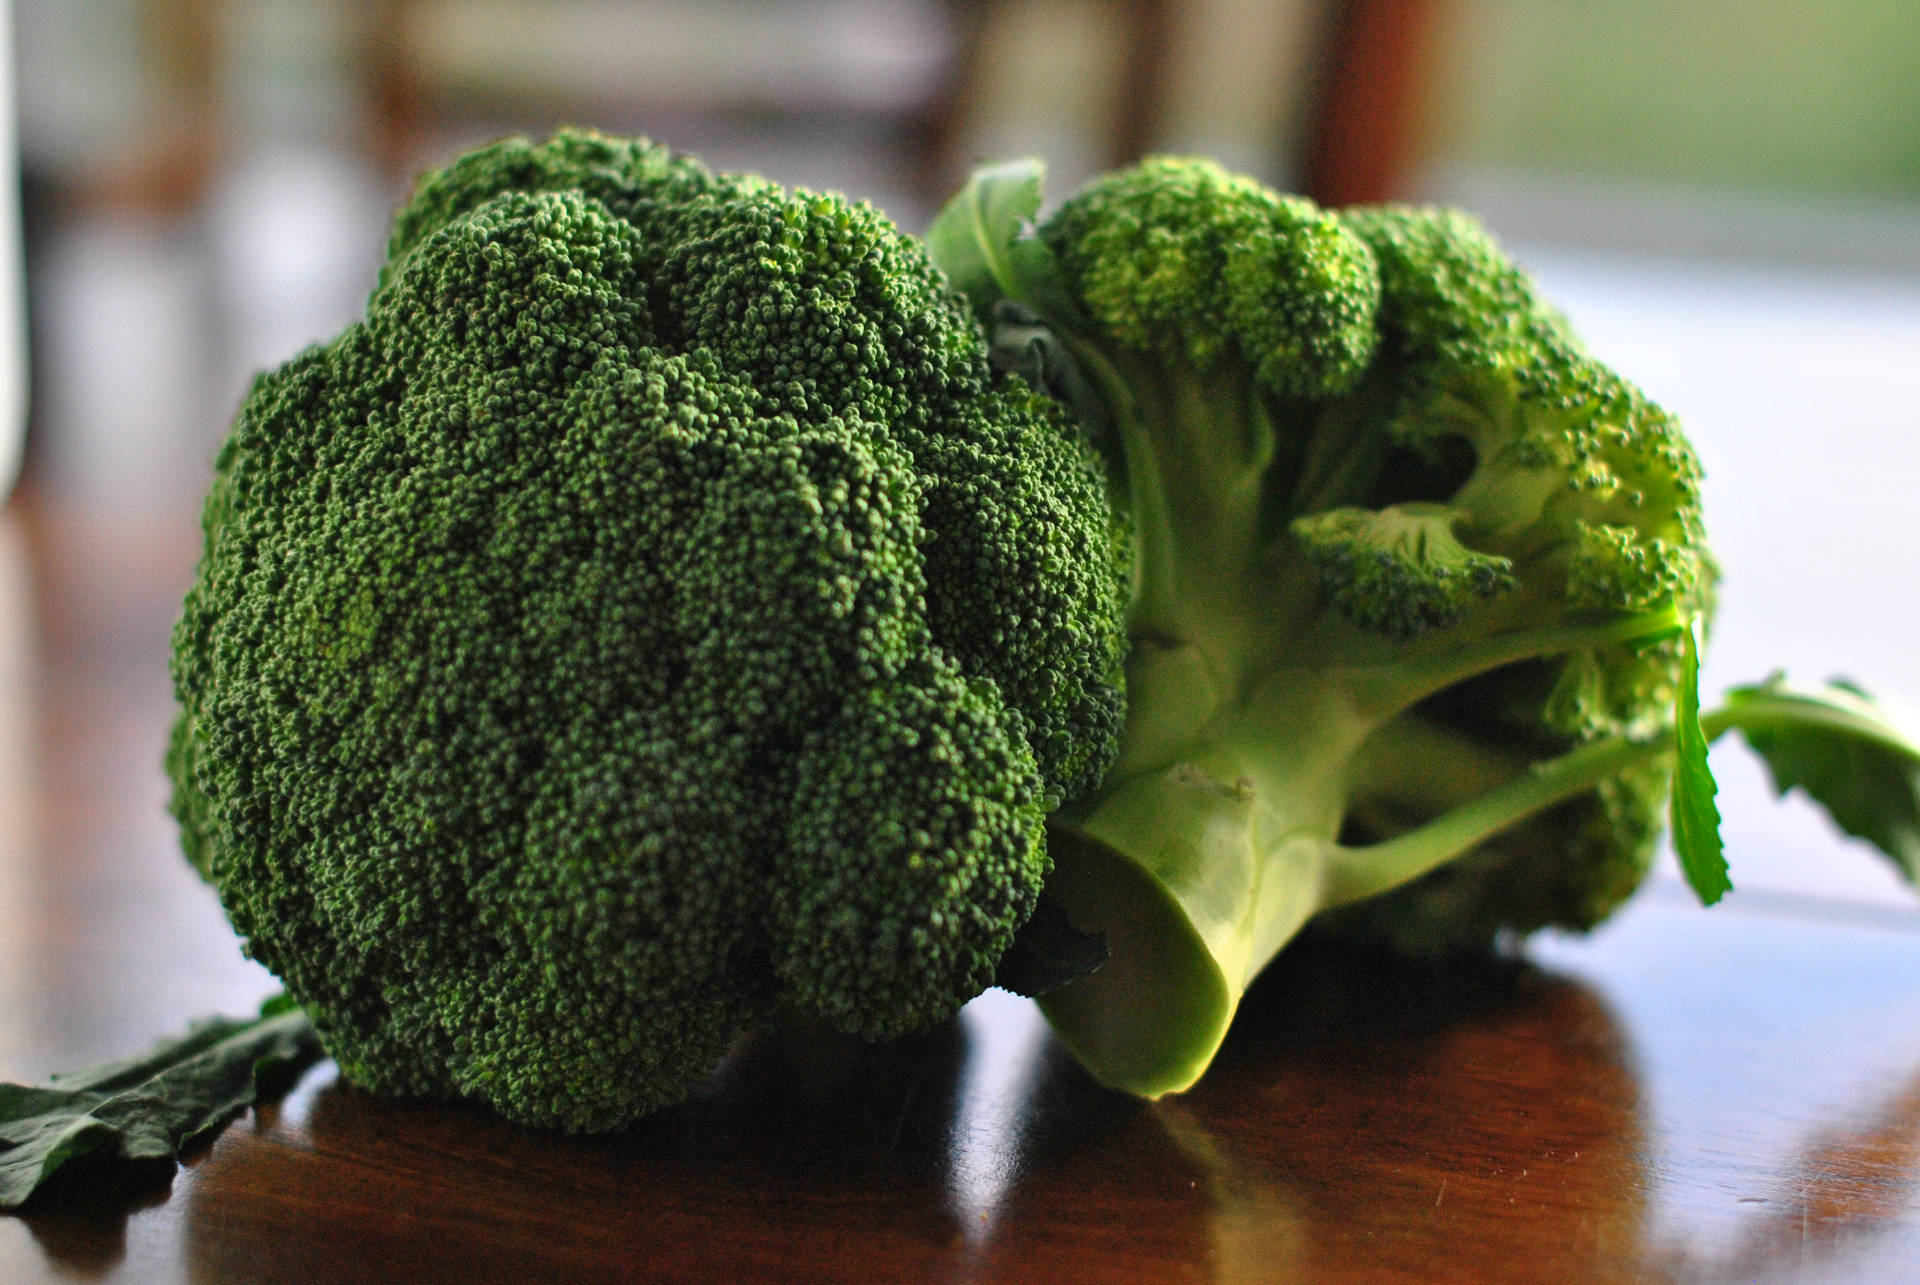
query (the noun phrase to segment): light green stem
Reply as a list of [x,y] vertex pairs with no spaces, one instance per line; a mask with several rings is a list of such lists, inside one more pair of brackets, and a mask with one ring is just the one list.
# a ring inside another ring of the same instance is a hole
[[1677,605],[1670,604],[1660,609],[1599,624],[1558,625],[1505,632],[1461,645],[1451,645],[1423,657],[1417,645],[1373,668],[1378,674],[1357,673],[1355,687],[1383,718],[1463,681],[1513,663],[1565,654],[1579,649],[1639,642],[1652,642],[1676,635],[1687,619]]
[[1670,732],[1645,741],[1618,739],[1588,744],[1554,761],[1534,767],[1504,785],[1465,804],[1420,827],[1380,843],[1358,847],[1335,845],[1330,854],[1325,906],[1338,906],[1376,896],[1409,882],[1461,856],[1486,839],[1533,814],[1596,787],[1604,781],[1671,750],[1674,741]]
[[[1675,736],[1670,729],[1645,738],[1617,737],[1584,745],[1555,760],[1533,766],[1509,782],[1413,830],[1381,842],[1363,846],[1331,846],[1324,904],[1330,908],[1389,892],[1460,857],[1486,839],[1540,811],[1578,796],[1629,770],[1645,765],[1674,750]],[[1702,730],[1710,743],[1735,725],[1757,725],[1768,717],[1765,711],[1726,707],[1701,717]]]

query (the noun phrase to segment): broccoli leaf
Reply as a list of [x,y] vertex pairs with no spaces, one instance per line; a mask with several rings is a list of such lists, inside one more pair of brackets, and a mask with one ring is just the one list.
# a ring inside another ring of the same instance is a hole
[[1683,665],[1679,687],[1675,741],[1677,753],[1671,811],[1673,841],[1685,877],[1704,905],[1713,905],[1731,888],[1719,830],[1720,817],[1715,801],[1717,786],[1709,768],[1707,756],[1709,740],[1700,722],[1698,687],[1699,655],[1692,627],[1683,632]]
[[230,1118],[278,1088],[285,1088],[298,1072],[325,1055],[317,1035],[304,1013],[283,994],[267,1002],[256,1019],[215,1018],[197,1025],[185,1036],[164,1042],[146,1055],[57,1076],[49,1088],[0,1083],[0,1210],[18,1209],[68,1163],[83,1157],[129,1163],[174,1159],[182,1150],[217,1131]]
[[1087,331],[1089,323],[1066,281],[1057,256],[1033,230],[1041,207],[1045,164],[1031,157],[981,167],[935,218],[926,235],[930,256],[993,332],[998,330],[995,306],[1009,299],[1044,319],[1048,327]]
[[1019,296],[1012,248],[1039,212],[1045,167],[1039,159],[1030,157],[982,167],[976,170],[962,190],[939,212],[925,236],[933,258],[980,316],[986,316],[997,299]]
[[1064,340],[1024,305],[1006,298],[996,302],[989,324],[989,358],[996,371],[1013,374],[1066,409],[1090,441],[1100,444],[1109,437],[1112,426],[1110,411],[1104,399]]
[[1885,712],[1858,688],[1842,680],[1814,691],[1790,688],[1777,675],[1765,683],[1728,692],[1727,716],[1768,766],[1778,794],[1798,787],[1824,808],[1845,833],[1866,840],[1893,859],[1907,879],[1920,882],[1920,745],[1890,722]]

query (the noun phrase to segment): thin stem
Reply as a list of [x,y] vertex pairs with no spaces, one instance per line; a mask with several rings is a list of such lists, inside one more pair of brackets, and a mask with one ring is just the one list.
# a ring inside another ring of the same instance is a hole
[[1168,482],[1149,436],[1137,415],[1130,413],[1116,419],[1116,431],[1124,457],[1135,556],[1133,601],[1131,611],[1133,629],[1180,638],[1178,539]]
[[1776,696],[1761,692],[1748,693],[1736,704],[1725,706],[1701,716],[1702,730],[1710,742],[1731,728],[1737,727],[1746,731],[1773,727],[1822,728],[1876,743],[1904,755],[1912,756],[1915,748],[1897,729],[1868,715],[1797,698],[1789,691]]
[[1669,731],[1641,740],[1618,738],[1587,744],[1558,759],[1535,766],[1509,782],[1417,828],[1387,841],[1360,847],[1332,845],[1324,906],[1337,906],[1388,892],[1465,854],[1487,838],[1540,811],[1581,794],[1630,769],[1652,761],[1673,749],[1674,735]]
[[1114,441],[1107,445],[1132,523],[1134,549],[1133,628],[1177,639],[1177,594],[1176,545],[1167,486],[1144,424],[1150,414],[1164,409],[1143,407],[1139,391],[1098,345],[1050,318],[1054,331],[1104,397],[1111,417]]
[[1042,316],[1073,358],[1099,389],[1106,400],[1109,414],[1116,425],[1137,417],[1136,396],[1124,376],[1099,345],[1085,338],[1043,311]]
[[1565,654],[1581,648],[1637,642],[1651,642],[1675,635],[1687,620],[1675,603],[1657,610],[1596,625],[1560,625],[1512,631],[1445,648],[1422,657],[1417,646],[1380,664],[1378,677],[1362,675],[1358,691],[1378,691],[1375,702],[1387,702],[1386,712],[1395,712],[1465,680],[1516,662]]
[[1241,472],[1240,486],[1257,492],[1266,485],[1268,472],[1277,456],[1279,436],[1267,399],[1255,381],[1248,379],[1245,384],[1251,439],[1247,460]]
[[[1417,828],[1388,840],[1360,847],[1331,845],[1325,906],[1341,905],[1390,891],[1465,854],[1482,841],[1540,811],[1577,796],[1630,769],[1644,765],[1673,750],[1676,737],[1671,729],[1643,738],[1618,737],[1585,745],[1558,759],[1534,765],[1510,781]],[[1759,701],[1723,706],[1700,717],[1701,730],[1709,744],[1735,727],[1817,723],[1857,731],[1857,721],[1840,712],[1771,708]]]
[[1308,453],[1299,468],[1287,512],[1291,515],[1315,513],[1336,505],[1347,498],[1349,475],[1372,466],[1371,452],[1362,449],[1366,416],[1350,402],[1342,401],[1320,412],[1313,425]]

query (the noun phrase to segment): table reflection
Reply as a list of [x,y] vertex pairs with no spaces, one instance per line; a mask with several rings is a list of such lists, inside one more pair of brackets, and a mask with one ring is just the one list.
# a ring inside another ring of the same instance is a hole
[[[1636,1025],[1637,990],[1522,961],[1431,969],[1312,939],[1291,950],[1254,988],[1213,1070],[1191,1093],[1149,1104],[1099,1089],[1047,1033],[1029,1002],[995,994],[927,1035],[872,1047],[799,1021],[780,1023],[739,1047],[704,1095],[620,1135],[574,1139],[509,1125],[478,1107],[378,1099],[347,1086],[323,1063],[283,1101],[241,1121],[177,1174],[74,1204],[39,1207],[23,1220],[39,1263],[76,1280],[111,1276],[133,1243],[174,1249],[192,1280],[600,1277],[611,1265],[668,1279],[1162,1280],[1379,1279],[1627,1280],[1896,1279],[1913,1260],[1920,1146],[1920,1062],[1786,1131],[1757,1115],[1749,1153],[1673,1168],[1699,1141],[1680,1115],[1655,1123],[1646,1076],[1658,1066]],[[1727,1064],[1720,1077],[1753,1091],[1751,1068]],[[1697,1040],[1724,1040],[1701,1009]],[[1616,970],[1601,941],[1596,978]]]
[[1049,1037],[1030,1003],[996,994],[927,1036],[873,1048],[795,1021],[743,1045],[703,1097],[614,1137],[563,1140],[451,1104],[381,1102],[319,1074],[251,1128],[238,1129],[178,1183],[194,1276],[208,1280],[240,1275],[233,1225],[283,1206],[307,1211],[299,1237],[249,1244],[249,1272],[295,1274],[320,1243],[345,1271],[540,1271],[640,1253],[670,1276],[683,1269],[725,1278],[775,1275],[787,1255],[836,1256],[882,1278],[1145,1280],[1199,1272],[1206,1279],[1334,1278],[1364,1269],[1447,1261],[1472,1236],[1479,1254],[1510,1254],[1540,1279],[1605,1276],[1606,1265],[1639,1264],[1646,1187],[1638,1088],[1629,1047],[1600,996],[1577,981],[1528,966],[1427,970],[1342,947],[1308,943],[1257,985],[1215,1069],[1192,1094],[1147,1104],[1098,1088]]

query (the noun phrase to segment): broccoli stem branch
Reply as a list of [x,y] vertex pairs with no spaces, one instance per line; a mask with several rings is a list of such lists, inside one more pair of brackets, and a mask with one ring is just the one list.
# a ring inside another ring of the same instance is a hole
[[1433,648],[1424,650],[1420,642],[1412,643],[1356,676],[1356,690],[1384,719],[1462,681],[1516,662],[1565,654],[1584,648],[1627,643],[1651,643],[1675,636],[1689,619],[1677,603],[1669,603],[1656,610],[1594,624],[1556,625],[1520,629],[1478,638],[1463,645],[1453,642],[1448,632],[1437,636]]
[[[1648,736],[1601,739],[1534,766],[1424,825],[1378,844],[1344,846],[1331,837],[1341,811],[1340,784],[1310,770],[1325,745],[1290,767],[1232,736],[1214,742],[1209,752],[1125,782],[1078,820],[1057,819],[1050,831],[1058,868],[1048,893],[1060,897],[1077,926],[1109,934],[1112,963],[1043,999],[1043,1007],[1063,1039],[1101,1080],[1151,1097],[1191,1085],[1212,1058],[1248,981],[1318,912],[1389,892],[1450,862],[1515,823],[1673,753],[1677,736],[1669,729]],[[1748,691],[1738,700],[1701,716],[1701,730],[1710,743],[1731,730],[1814,725],[1894,743],[1887,727],[1847,711]]]
[[1218,752],[1138,777],[1108,793],[1093,813],[1070,822],[1057,818],[1048,831],[1055,866],[1046,888],[1077,928],[1106,935],[1110,958],[1100,969],[1041,998],[1041,1005],[1058,1035],[1102,1082],[1151,1098],[1188,1087],[1210,1063],[1248,982],[1321,906],[1322,851],[1339,815],[1337,791],[1287,786],[1244,769],[1261,766]]
[[1132,623],[1136,632],[1196,642],[1226,658],[1246,655],[1248,635],[1266,626],[1268,613],[1263,594],[1261,516],[1266,471],[1276,452],[1276,431],[1262,398],[1236,362],[1225,358],[1205,372],[1169,371],[1155,357],[1134,354],[1118,372],[1129,386],[1129,398],[1115,407],[1117,435],[1123,453],[1137,557]]
[[1178,565],[1178,518],[1173,510],[1167,482],[1147,431],[1136,414],[1118,414],[1115,421],[1124,456],[1135,552],[1133,597],[1131,616],[1133,630],[1173,638],[1180,637],[1179,585],[1182,579]]
[[1613,738],[1584,745],[1558,759],[1532,767],[1509,782],[1413,830],[1381,842],[1362,846],[1333,845],[1329,851],[1324,906],[1339,906],[1388,892],[1460,857],[1486,839],[1533,814],[1595,788],[1603,782],[1672,750],[1675,737],[1668,731],[1646,739]]
[[[1378,843],[1358,846],[1333,845],[1329,852],[1324,905],[1328,909],[1388,892],[1465,855],[1484,840],[1538,812],[1583,794],[1608,780],[1673,752],[1676,739],[1672,728],[1644,737],[1614,737],[1586,744],[1557,759],[1534,765],[1514,779],[1412,830]],[[1701,716],[1701,729],[1710,743],[1734,727],[1819,723],[1855,730],[1841,714],[1825,711],[1807,713],[1755,703],[1738,706],[1725,706]]]

